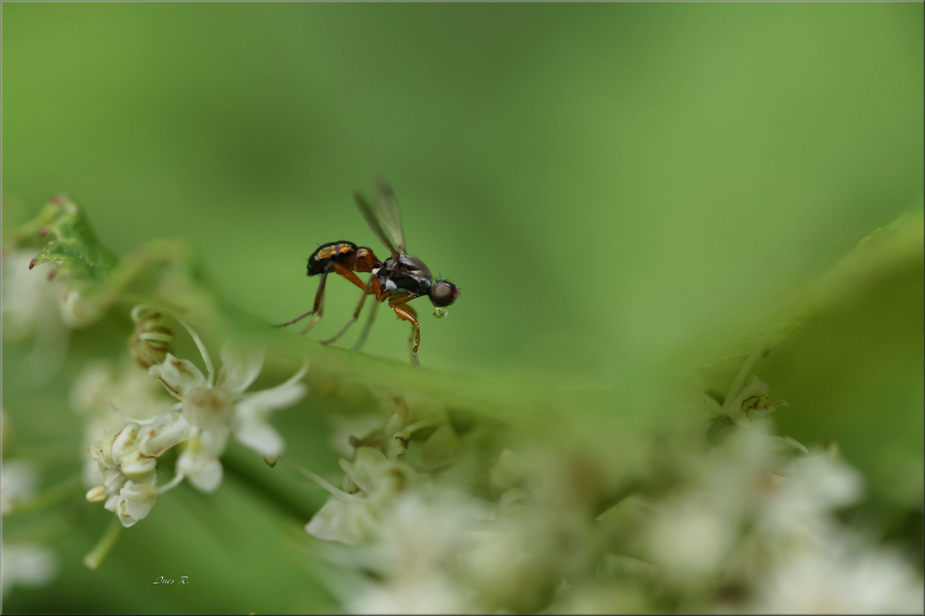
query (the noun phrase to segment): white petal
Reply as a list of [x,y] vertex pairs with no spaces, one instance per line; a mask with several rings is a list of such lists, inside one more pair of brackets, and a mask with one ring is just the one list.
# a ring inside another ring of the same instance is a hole
[[218,376],[216,387],[223,387],[233,394],[239,394],[245,391],[258,376],[263,364],[265,355],[265,349],[261,347],[248,349],[243,349],[227,341],[221,348],[222,366]]
[[346,509],[347,505],[332,497],[327,502],[312,518],[305,527],[306,532],[320,540],[331,541],[345,540],[339,532],[337,521],[341,518],[346,515]]
[[277,430],[268,422],[252,419],[243,421],[235,430],[235,436],[241,443],[268,458],[276,458],[283,452],[284,442]]
[[157,500],[157,493],[156,486],[157,480],[156,473],[151,473],[143,478],[141,478],[135,482],[127,482],[121,491],[121,495],[125,497],[124,509],[127,514],[137,521],[146,517]]
[[11,586],[15,584],[35,588],[43,586],[52,580],[58,571],[58,560],[53,551],[48,548],[32,544],[12,544],[4,543],[2,547],[2,563],[3,577],[2,584],[4,597]]
[[376,535],[380,525],[377,520],[382,514],[376,511],[372,504],[363,500],[358,502],[346,503],[333,496],[315,515],[305,527],[307,533],[324,541],[338,541],[348,545],[355,545],[368,540]]
[[289,406],[303,397],[307,388],[300,383],[285,383],[278,387],[246,395],[235,406],[235,412],[232,427],[236,437],[242,443],[266,457],[275,458],[282,452],[284,444],[282,438],[266,418],[271,411]]
[[14,499],[25,500],[31,497],[34,493],[38,484],[38,470],[35,464],[24,460],[6,459],[0,469],[2,492],[4,499]]
[[197,489],[206,492],[211,492],[218,488],[222,480],[223,470],[216,454],[211,449],[207,439],[202,439],[203,434],[195,436],[189,440],[186,450],[177,459],[177,472],[185,475]]
[[183,320],[178,317],[175,317],[178,322],[187,330],[194,341],[197,347],[200,352],[207,369],[208,377],[208,386],[211,387],[214,381],[214,369],[208,352],[197,333]]
[[230,434],[230,430],[228,426],[223,426],[218,430],[203,431],[199,434],[200,446],[204,452],[206,452],[217,458],[223,455],[227,446],[227,442]]
[[136,423],[128,423],[113,440],[111,452],[113,462],[117,465],[122,463],[122,458],[136,454],[139,442],[139,431],[142,427]]
[[191,483],[198,489],[204,492],[210,493],[215,491],[219,486],[223,478],[223,469],[220,461],[216,458],[212,458],[195,473],[186,475]]
[[61,318],[64,323],[70,327],[75,328],[80,328],[89,324],[98,318],[102,313],[102,307],[86,300],[78,291],[70,291],[66,296],[60,307]]
[[122,487],[126,483],[127,479],[120,471],[107,469],[102,472],[104,480],[104,485],[107,494],[116,494]]
[[150,366],[149,375],[160,380],[171,394],[180,399],[193,389],[199,387],[203,387],[207,385],[206,379],[200,370],[188,360],[181,360],[168,353],[163,363]]
[[147,456],[158,456],[168,449],[189,438],[191,428],[180,410],[163,415],[143,431],[140,447],[141,452]]
[[117,493],[110,496],[106,501],[104,505],[104,508],[113,512],[118,513],[119,503],[121,500],[121,496]]
[[156,480],[156,473],[152,472],[147,475],[134,481],[127,481],[118,494],[107,500],[105,507],[116,513],[124,527],[129,527],[146,517],[157,500]]
[[356,459],[352,462],[343,459],[339,460],[339,465],[350,478],[361,490],[367,494],[374,492],[380,486],[382,478],[391,470],[396,467],[395,463],[390,462],[380,450],[369,447],[359,447],[356,451]]
[[121,462],[122,473],[130,479],[136,479],[141,477],[152,471],[156,468],[157,461],[156,458],[143,455],[140,451],[135,450],[132,454],[124,457]]
[[276,387],[244,395],[236,406],[236,414],[250,415],[255,414],[260,415],[275,410],[291,406],[305,395],[307,388],[301,383],[289,384],[285,383]]

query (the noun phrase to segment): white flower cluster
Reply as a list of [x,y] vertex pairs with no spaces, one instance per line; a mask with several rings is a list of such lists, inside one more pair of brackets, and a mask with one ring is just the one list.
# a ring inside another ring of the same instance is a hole
[[4,598],[14,586],[20,586],[34,588],[45,586],[55,578],[59,568],[57,555],[49,548],[34,544],[8,544],[4,541],[0,549],[0,564],[3,572],[2,578],[2,590],[0,598]]
[[[0,548],[0,557],[2,557],[2,587],[0,598],[5,598],[15,585],[33,588],[41,587],[51,582],[57,574],[58,566],[58,559],[53,549],[30,542],[9,542],[7,533]],[[15,512],[19,505],[27,502],[34,496],[39,478],[39,471],[35,464],[25,460],[6,458],[0,469],[0,497],[2,497],[2,516],[5,517]],[[3,431],[5,436],[7,430],[4,417]]]
[[341,459],[340,464],[345,473],[344,490],[332,490],[332,496],[306,526],[307,533],[324,540],[339,541],[348,545],[356,545],[372,539],[379,535],[384,511],[391,507],[397,497],[409,489],[414,476],[410,469],[400,463],[391,461],[379,450],[368,447],[358,447],[354,463]]
[[[359,447],[353,464],[341,460],[348,485],[359,479],[362,485],[352,500],[336,493],[311,520],[305,529],[316,538],[355,546],[358,563],[377,572],[382,581],[364,585],[342,598],[348,611],[356,613],[474,613],[502,611],[535,612],[549,603],[566,572],[578,561],[586,560],[592,543],[586,535],[587,525],[570,517],[571,512],[558,512],[527,506],[510,498],[523,490],[509,486],[497,504],[425,480],[401,462],[392,462],[374,448]],[[578,530],[576,535],[566,537],[562,531],[570,527]],[[504,464],[509,465],[513,455],[507,451]]]
[[38,479],[38,471],[33,463],[17,459],[5,459],[0,470],[0,503],[2,503],[2,515],[5,516],[13,512],[20,502],[27,500],[33,496]]
[[65,299],[63,283],[49,279],[49,276],[29,269],[35,253],[25,251],[18,251],[3,255],[2,270],[2,309],[4,338],[16,340],[32,340],[31,352],[22,360],[22,369],[16,376],[33,385],[40,385],[54,377],[63,365],[69,345],[70,334],[64,313]]
[[342,460],[344,491],[315,478],[333,494],[305,528],[316,539],[344,544],[357,569],[376,572],[376,581],[354,586],[342,597],[346,610],[357,613],[462,613],[487,612],[620,613],[630,611],[708,611],[749,613],[914,612],[921,609],[923,579],[907,562],[852,533],[833,513],[860,500],[863,489],[860,475],[830,452],[811,452],[794,440],[772,435],[770,422],[757,417],[787,403],[771,400],[767,384],[752,376],[726,406],[740,418],[711,448],[704,440],[688,440],[690,450],[664,453],[662,479],[622,500],[602,514],[592,514],[597,486],[607,484],[607,459],[589,452],[538,451],[522,456],[505,449],[485,479],[493,502],[444,487],[406,463],[407,435],[401,459],[383,454],[391,433],[405,427],[393,421],[374,438],[355,439],[354,461]]
[[[163,363],[152,365],[147,373],[162,383],[165,390],[180,401],[154,417],[130,420],[112,436],[90,446],[90,454],[102,474],[103,484],[90,490],[86,497],[92,501],[106,501],[105,507],[117,515],[124,526],[131,526],[147,516],[160,494],[186,479],[199,490],[210,493],[221,484],[223,472],[220,460],[231,433],[243,444],[261,454],[268,460],[275,460],[283,450],[283,439],[268,420],[274,410],[291,406],[305,395],[305,385],[300,382],[306,371],[306,365],[282,385],[263,391],[244,393],[261,372],[264,353],[238,350],[226,343],[221,350],[222,366],[216,378],[210,356],[196,333],[187,327],[200,352],[207,369],[207,377],[192,363],[167,353]],[[177,460],[175,476],[166,484],[158,487],[157,460],[164,452],[182,443],[184,447]]]
[[[445,416],[427,414],[412,423],[408,408],[402,405],[379,429],[374,429],[362,438],[351,438],[355,450],[354,461],[338,461],[345,473],[341,491],[316,476],[309,475],[333,495],[306,525],[306,531],[315,538],[352,547],[358,563],[377,572],[383,581],[352,589],[343,599],[347,611],[362,613],[466,613],[501,610],[534,611],[549,603],[564,573],[585,557],[585,546],[590,545],[581,529],[575,542],[557,530],[574,522],[571,511],[556,513],[530,506],[531,498],[523,487],[524,471],[520,460],[507,449],[489,474],[491,489],[501,497],[494,503],[433,482],[404,462],[413,435],[422,433],[419,463],[428,461],[427,450],[451,442],[456,430]],[[432,454],[430,462],[443,469],[446,459]],[[570,541],[572,547],[562,549],[562,540]]]
[[129,527],[146,517],[157,500],[157,457],[170,448],[186,440],[189,434],[189,426],[180,411],[163,415],[150,424],[144,426],[132,421],[115,435],[90,449],[90,455],[98,464],[103,477],[104,484],[90,490],[86,497],[92,502],[106,500],[105,507],[116,514],[124,526]]
[[[83,419],[85,427],[85,447],[98,446],[111,435],[117,434],[131,421],[141,424],[145,424],[170,411],[170,399],[156,380],[151,379],[146,370],[126,358],[117,363],[101,359],[88,362],[71,387],[70,396],[70,405]],[[92,456],[86,460],[83,474],[85,485],[90,488],[104,483],[98,462]]]
[[862,540],[835,518],[834,511],[859,501],[864,487],[859,473],[829,452],[799,454],[792,441],[769,435],[767,423],[742,426],[692,470],[688,484],[659,500],[631,499],[620,505],[623,509],[642,506],[653,513],[633,546],[636,553],[660,568],[663,581],[672,578],[674,584],[697,588],[717,586],[721,589],[708,607],[714,611],[753,613],[902,613],[921,609],[922,580],[908,564],[892,554]]
[[37,266],[43,271],[35,271],[35,253],[27,250],[17,250],[3,256],[2,293],[3,298],[2,309],[4,324],[4,336],[13,339],[33,339],[32,351],[23,362],[25,367],[22,376],[38,385],[55,376],[63,363],[69,345],[70,329],[83,328],[96,320],[102,315],[103,307],[89,303],[82,293],[60,277],[56,277],[57,269],[43,264]]

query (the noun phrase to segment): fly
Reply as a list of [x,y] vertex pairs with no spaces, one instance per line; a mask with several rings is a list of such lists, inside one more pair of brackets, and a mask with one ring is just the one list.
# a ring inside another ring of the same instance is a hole
[[[386,301],[399,318],[412,324],[412,333],[409,344],[414,361],[419,369],[418,349],[420,342],[420,327],[416,311],[407,303],[416,298],[426,295],[434,305],[434,315],[439,318],[446,316],[448,307],[459,297],[460,289],[447,280],[434,280],[433,275],[423,261],[407,253],[398,205],[391,187],[381,179],[375,177],[372,182],[375,199],[373,206],[361,193],[355,193],[354,198],[361,214],[373,232],[391,254],[384,262],[378,259],[371,248],[360,246],[345,240],[327,243],[319,247],[308,260],[307,276],[322,275],[312,310],[278,327],[285,327],[313,315],[312,319],[301,333],[307,333],[323,316],[325,283],[330,272],[337,273],[364,291],[350,321],[335,335],[320,344],[327,345],[339,339],[359,317],[367,297],[373,295],[379,303]],[[378,303],[374,303],[363,331],[354,348],[358,351],[365,342],[374,319]],[[372,273],[365,284],[356,273]]]

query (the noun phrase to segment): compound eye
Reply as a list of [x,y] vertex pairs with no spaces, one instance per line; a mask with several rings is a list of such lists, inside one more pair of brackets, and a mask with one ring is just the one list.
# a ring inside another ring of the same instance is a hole
[[450,283],[441,281],[433,285],[431,289],[430,295],[432,302],[435,306],[442,307],[448,306],[454,302],[458,295],[458,291],[456,287]]

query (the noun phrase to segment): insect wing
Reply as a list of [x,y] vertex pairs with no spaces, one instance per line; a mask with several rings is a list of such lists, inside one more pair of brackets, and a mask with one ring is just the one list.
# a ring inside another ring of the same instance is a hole
[[393,258],[397,261],[399,257],[399,252],[382,227],[379,219],[372,207],[363,195],[355,192],[354,197],[360,212],[373,232],[384,245],[389,248]]
[[380,178],[373,178],[372,183],[376,201],[377,213],[381,226],[396,247],[403,253],[407,252],[402,226],[400,213],[394,193],[390,185]]

